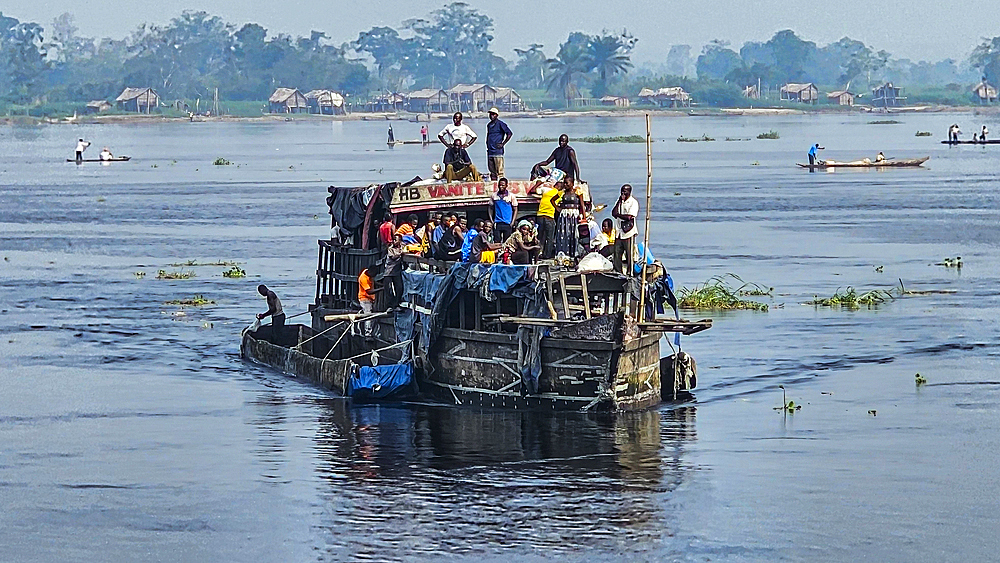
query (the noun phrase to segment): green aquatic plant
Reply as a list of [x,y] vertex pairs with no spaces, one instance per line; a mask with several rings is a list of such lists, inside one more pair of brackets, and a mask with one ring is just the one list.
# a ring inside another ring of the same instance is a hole
[[774,130],[769,130],[768,132],[762,133],[757,135],[757,139],[766,140],[775,140],[781,138],[778,132]]
[[919,374],[920,373],[916,373],[915,376],[915,383],[917,387],[919,387],[927,383],[927,379]]
[[[770,290],[765,291],[763,287],[757,284],[747,283],[734,274],[730,273],[722,276],[716,276],[707,280],[705,284],[689,288],[681,288],[678,294],[678,307],[686,309],[709,310],[753,310],[767,312],[768,305],[760,302],[741,298],[750,295],[770,295]],[[732,287],[731,280],[741,283],[738,287]]]
[[233,164],[228,160],[222,157],[218,157],[213,163],[213,165],[220,166],[224,166]]
[[136,271],[134,274],[134,275],[137,279],[141,279],[145,277],[146,273],[143,271]]
[[902,122],[895,120],[876,120],[874,121],[869,121],[868,124],[877,125],[887,125],[898,124]]
[[843,293],[838,289],[830,298],[821,298],[815,295],[813,300],[806,302],[806,304],[818,306],[832,307],[848,309],[858,309],[864,306],[871,308],[877,307],[879,304],[895,299],[891,292],[883,290],[873,290],[863,293],[858,293],[854,288],[849,286]]
[[191,271],[184,271],[170,272],[160,269],[155,279],[168,280],[181,280],[196,277],[195,273]]
[[[574,142],[589,143],[644,143],[646,139],[642,136],[638,135],[628,135],[624,136],[589,136],[574,138],[571,140]],[[558,142],[558,138],[552,137],[524,137],[517,142],[536,143],[554,143]]]
[[169,266],[178,267],[185,267],[208,266],[236,266],[241,262],[233,261],[218,260],[214,262],[199,262],[196,260],[190,259],[180,263],[173,263]]
[[246,271],[239,267],[234,265],[230,269],[223,272],[223,277],[230,278],[243,278],[247,276]]
[[927,137],[932,136],[932,133],[928,131],[917,131],[915,136],[920,137]]
[[708,136],[707,134],[704,134],[700,137],[687,137],[681,136],[677,138],[677,142],[706,142],[715,141],[716,139]]
[[202,306],[215,304],[215,300],[208,299],[199,294],[189,298],[184,298],[167,301],[163,304],[169,305],[192,306]]
[[725,137],[725,141],[729,142],[750,141],[752,140],[750,138],[732,137]]
[[779,385],[779,387],[782,391],[783,398],[782,402],[782,406],[778,407],[774,407],[773,410],[779,410],[784,412],[782,413],[793,413],[798,410],[801,410],[802,406],[796,403],[792,400],[788,400],[787,398],[785,389],[783,385]]

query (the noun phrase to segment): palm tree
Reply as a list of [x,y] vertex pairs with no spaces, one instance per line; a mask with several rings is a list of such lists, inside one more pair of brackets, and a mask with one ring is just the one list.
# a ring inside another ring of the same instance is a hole
[[592,68],[598,72],[599,81],[595,88],[594,95],[601,95],[606,91],[608,78],[620,73],[625,74],[633,66],[630,60],[630,52],[636,41],[626,30],[620,35],[613,35],[605,32],[601,35],[592,37],[587,46],[587,51],[586,55]]
[[572,99],[579,95],[577,80],[592,69],[588,55],[587,47],[590,39],[582,33],[572,33],[566,42],[561,45],[559,50],[555,57],[546,61],[550,71],[547,90],[551,92],[558,92],[563,95],[569,105]]

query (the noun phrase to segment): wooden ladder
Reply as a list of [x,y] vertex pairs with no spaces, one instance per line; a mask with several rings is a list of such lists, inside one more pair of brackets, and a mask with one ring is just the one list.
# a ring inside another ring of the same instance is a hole
[[[585,273],[573,274],[568,274],[564,273],[560,275],[560,288],[563,304],[565,317],[568,319],[572,318],[572,311],[583,311],[585,315],[586,319],[591,319],[591,313],[587,279]],[[584,305],[570,305],[568,298],[568,290],[579,291],[582,293],[583,301]],[[567,285],[567,279],[573,276],[579,276],[581,282],[577,285]]]

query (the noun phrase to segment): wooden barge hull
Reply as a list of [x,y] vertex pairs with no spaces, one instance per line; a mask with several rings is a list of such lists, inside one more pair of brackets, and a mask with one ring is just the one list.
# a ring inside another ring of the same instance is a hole
[[[276,369],[294,378],[313,384],[343,396],[347,387],[347,380],[350,376],[349,362],[318,358],[291,347],[275,344],[253,332],[247,331],[242,336],[240,351],[241,358]],[[301,332],[303,327],[293,325],[285,328]]]
[[660,402],[659,335],[645,335],[620,346],[609,342],[543,338],[540,345],[542,368],[537,395],[523,394],[518,364],[519,343],[515,334],[495,333],[446,328],[430,353],[426,365],[418,377],[421,392],[446,403],[499,408],[543,408],[555,410],[612,411],[630,411],[646,409]]

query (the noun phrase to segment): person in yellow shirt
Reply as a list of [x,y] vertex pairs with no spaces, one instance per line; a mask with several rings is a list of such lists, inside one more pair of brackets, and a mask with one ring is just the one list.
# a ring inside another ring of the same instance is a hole
[[[373,292],[374,284],[370,275],[368,269],[363,269],[358,278],[358,285],[359,287],[357,297],[363,313],[367,314],[373,312],[375,299],[375,293]],[[364,336],[370,336],[372,327],[372,321],[364,321]]]
[[566,187],[564,182],[559,182],[542,192],[539,208],[536,216],[538,227],[538,234],[539,242],[542,248],[541,259],[547,259],[552,258],[554,253],[556,224],[555,220],[556,208],[565,192]]

